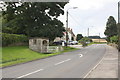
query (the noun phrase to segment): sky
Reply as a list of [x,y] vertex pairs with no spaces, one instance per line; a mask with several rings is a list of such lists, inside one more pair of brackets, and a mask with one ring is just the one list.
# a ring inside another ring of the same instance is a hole
[[[117,5],[120,0],[70,0],[69,3],[66,4],[64,8],[64,13],[65,11],[64,15],[61,15],[58,19],[62,21],[64,23],[64,27],[66,27],[66,11],[68,10],[69,15],[68,20],[68,27],[72,29],[75,35],[80,34],[84,35],[82,36],[87,36],[87,30],[89,27],[89,36],[98,36],[100,32],[100,36],[103,37],[105,37],[104,33],[106,26],[107,18],[108,20],[109,16],[113,16],[114,17],[116,21],[118,21],[118,17],[117,19],[118,13],[118,5]],[[73,9],[71,8],[74,7],[79,7],[75,9]],[[69,9],[70,8],[72,9]]]

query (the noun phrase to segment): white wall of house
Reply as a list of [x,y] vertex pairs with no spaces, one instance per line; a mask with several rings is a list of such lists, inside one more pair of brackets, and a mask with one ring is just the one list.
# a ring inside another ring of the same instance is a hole
[[68,32],[68,33],[69,40],[67,41],[71,41],[72,39],[72,34]]
[[[68,32],[68,36],[69,40],[67,41],[72,41],[72,36],[74,39],[74,41],[76,41],[76,37],[73,32],[72,33],[69,29]],[[56,37],[57,38],[53,41],[58,41],[62,40],[66,41],[66,33],[64,31],[64,36],[62,38]]]

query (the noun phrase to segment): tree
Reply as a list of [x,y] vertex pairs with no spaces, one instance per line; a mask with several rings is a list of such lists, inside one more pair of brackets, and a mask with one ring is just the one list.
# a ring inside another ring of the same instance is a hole
[[92,42],[92,40],[90,38],[86,37],[85,37],[80,40],[78,41],[81,42]]
[[118,43],[118,36],[112,36],[114,37],[110,37],[110,41],[113,43],[119,44]]
[[108,39],[108,41],[110,41],[110,37],[115,36],[118,34],[117,31],[117,25],[115,20],[113,16],[110,16],[108,19],[106,26],[106,29],[104,33],[107,37]]
[[50,39],[50,40],[54,40],[55,37],[62,37],[65,30],[63,26],[63,23],[59,20],[57,19],[60,14],[62,14],[63,16],[64,12],[63,9],[66,3],[67,2],[60,3],[56,2],[52,3],[48,3],[32,2],[26,2],[22,3],[14,2],[9,2],[5,3],[7,4],[7,10],[2,14],[6,15],[6,18],[7,20],[3,27],[3,32],[5,32],[7,28],[12,29],[12,33],[17,34],[24,34],[30,37],[46,37]]
[[77,36],[76,40],[78,41],[82,39],[83,38],[82,34],[77,34]]

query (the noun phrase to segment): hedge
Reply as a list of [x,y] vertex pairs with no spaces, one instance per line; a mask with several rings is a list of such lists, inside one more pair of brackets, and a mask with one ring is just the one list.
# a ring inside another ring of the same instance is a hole
[[22,42],[27,43],[28,41],[28,37],[24,35],[13,34],[3,33],[2,34],[2,46],[6,46],[16,43],[24,43]]

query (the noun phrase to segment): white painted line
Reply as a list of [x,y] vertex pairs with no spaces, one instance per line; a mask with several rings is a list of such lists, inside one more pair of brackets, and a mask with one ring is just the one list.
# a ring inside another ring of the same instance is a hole
[[97,67],[102,61],[105,55],[105,53],[102,58],[91,70],[86,74],[82,80],[84,80],[84,78],[85,78]]
[[68,59],[66,60],[65,60],[55,64],[56,65],[58,65],[68,61],[72,59]]
[[83,54],[79,54],[80,57],[83,57]]
[[35,73],[39,72],[45,69],[40,69],[35,71],[34,71],[27,74],[23,75],[19,77],[16,78],[22,78]]

